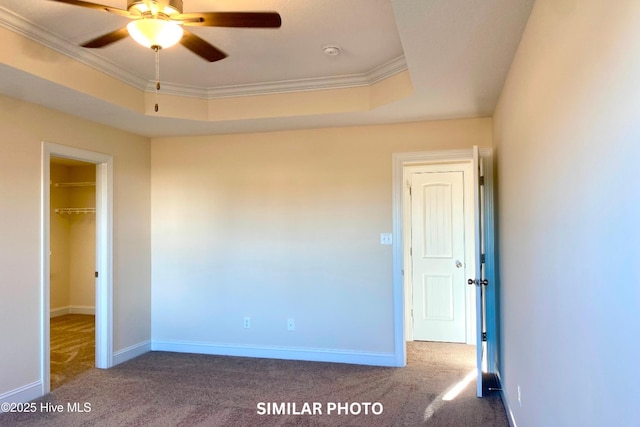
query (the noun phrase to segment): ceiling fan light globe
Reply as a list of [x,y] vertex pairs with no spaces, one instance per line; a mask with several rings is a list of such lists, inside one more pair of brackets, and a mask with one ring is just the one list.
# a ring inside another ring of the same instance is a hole
[[148,18],[132,21],[127,25],[127,29],[131,37],[138,43],[149,48],[158,46],[163,49],[173,46],[180,41],[183,35],[183,30],[181,26],[173,22],[162,19]]

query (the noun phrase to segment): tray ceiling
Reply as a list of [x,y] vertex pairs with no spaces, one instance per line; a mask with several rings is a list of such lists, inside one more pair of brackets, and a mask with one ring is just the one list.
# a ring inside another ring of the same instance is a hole
[[[164,93],[182,97],[208,100],[277,94],[303,93],[373,86],[403,72],[410,76],[412,91],[371,104],[368,108],[332,108],[298,114],[287,112],[275,116],[233,117],[227,120],[192,119],[176,116],[155,117],[140,111],[132,111],[105,98],[86,93],[5,60],[0,63],[0,93],[37,103],[147,136],[221,133],[401,122],[449,118],[491,116],[534,0],[488,0],[480,2],[465,0],[304,0],[245,0],[241,2],[230,0],[184,0],[184,12],[277,10],[283,18],[281,29],[189,28],[196,34],[227,53],[229,58],[209,64],[181,46],[172,47],[160,53],[160,74]],[[129,19],[104,12],[45,0],[3,0],[0,10],[0,26],[112,77],[140,91],[152,91],[154,76],[154,54],[128,38],[102,49],[82,49],[78,44],[126,25]],[[126,0],[102,0],[101,4],[126,9]],[[331,57],[322,52],[325,46],[340,46],[340,55]],[[25,49],[17,51],[26,56],[31,53]],[[357,92],[341,92],[343,97]]]

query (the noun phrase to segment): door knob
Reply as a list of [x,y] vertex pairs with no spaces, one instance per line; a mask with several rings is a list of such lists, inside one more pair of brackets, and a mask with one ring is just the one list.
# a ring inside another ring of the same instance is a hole
[[490,282],[486,279],[468,279],[467,283],[470,285],[472,285],[474,284],[478,286],[482,285],[487,286],[489,283]]
[[457,268],[461,268],[463,264],[458,260],[457,259],[455,265]]

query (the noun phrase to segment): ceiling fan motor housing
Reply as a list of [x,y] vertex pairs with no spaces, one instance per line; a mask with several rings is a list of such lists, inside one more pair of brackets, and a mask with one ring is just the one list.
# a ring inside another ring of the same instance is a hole
[[153,15],[160,13],[167,15],[182,14],[183,8],[183,0],[166,0],[162,1],[154,0],[127,0],[127,10],[132,13],[139,14],[151,13]]

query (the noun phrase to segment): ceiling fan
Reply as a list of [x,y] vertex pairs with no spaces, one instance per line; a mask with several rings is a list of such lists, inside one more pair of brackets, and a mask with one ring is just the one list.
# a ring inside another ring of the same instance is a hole
[[156,51],[172,46],[178,42],[195,54],[210,62],[214,62],[226,58],[227,54],[184,28],[190,26],[229,27],[256,28],[279,28],[281,24],[281,16],[276,12],[207,12],[183,13],[183,0],[127,0],[127,10],[79,0],[50,0],[72,5],[105,11],[133,19],[127,26],[105,34],[82,44],[85,48],[101,48],[124,38],[129,35],[137,42]]

